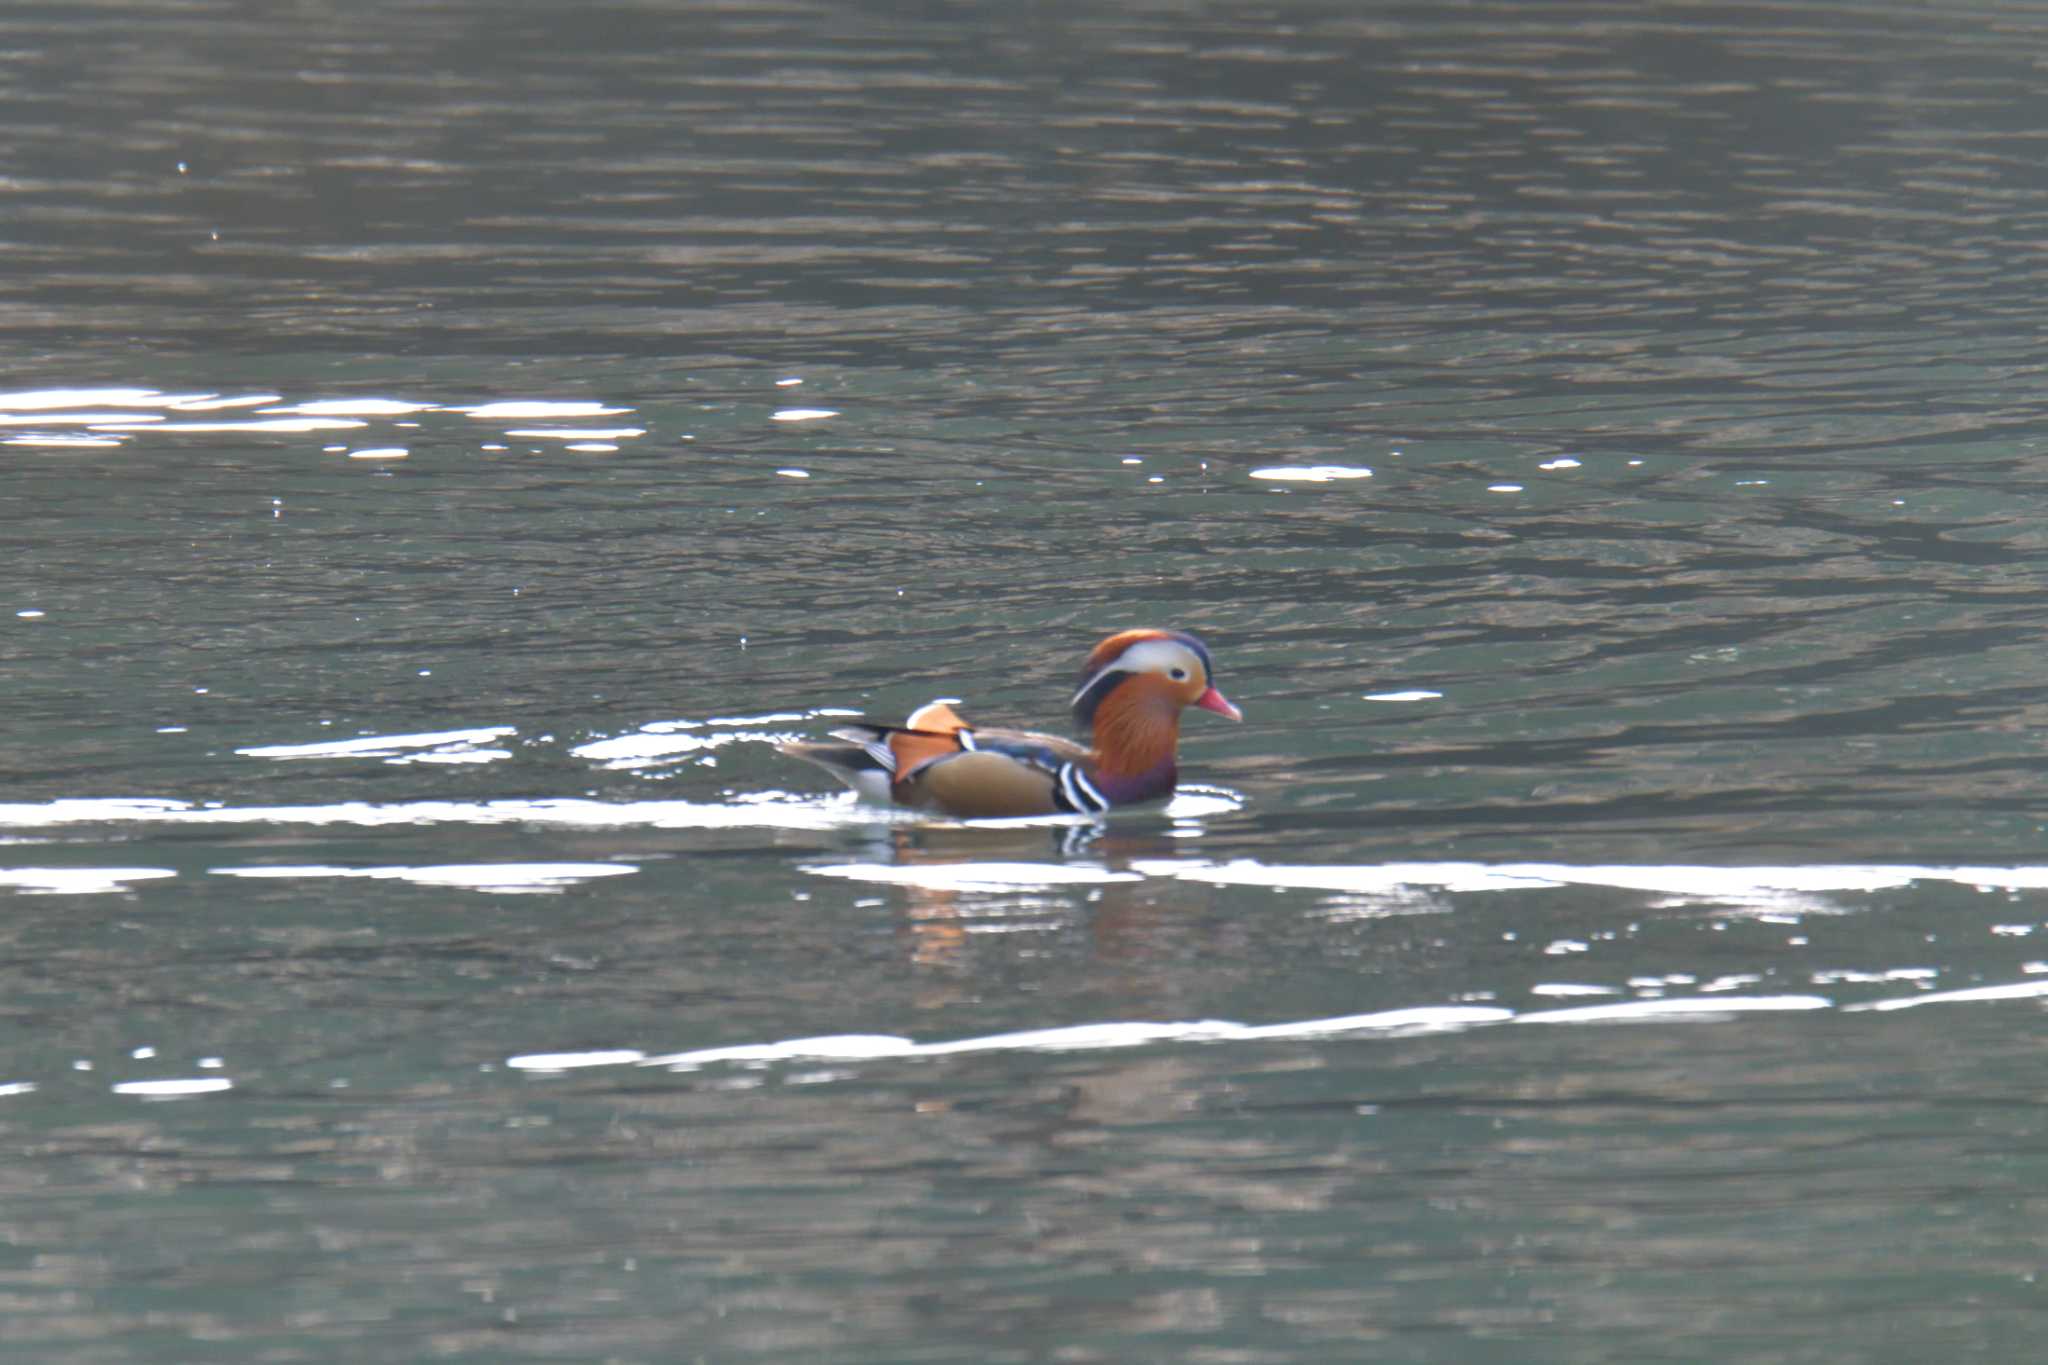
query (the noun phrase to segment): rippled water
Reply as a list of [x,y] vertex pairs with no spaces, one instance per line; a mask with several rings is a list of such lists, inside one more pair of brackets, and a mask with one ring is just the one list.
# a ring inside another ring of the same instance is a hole
[[[2028,1359],[2038,1336],[2043,1104],[2031,1030],[2048,987],[2048,853],[2043,853],[2038,302],[2048,181],[2037,95],[2048,17],[2018,5],[1145,5],[940,9],[878,4],[100,4],[3,13],[0,378],[0,894],[5,896],[0,1342],[32,1360],[1504,1361]],[[966,826],[864,812],[772,744],[954,694],[972,717],[1051,725],[1094,639],[1139,622],[1201,631],[1247,723],[1190,719],[1175,803],[1106,822]]]

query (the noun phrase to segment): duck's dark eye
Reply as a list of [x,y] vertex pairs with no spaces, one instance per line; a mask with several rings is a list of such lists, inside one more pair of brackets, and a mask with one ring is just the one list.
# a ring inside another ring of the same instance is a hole
[[1170,670],[1170,679],[1177,681],[1184,681],[1188,676],[1187,670],[1177,667]]

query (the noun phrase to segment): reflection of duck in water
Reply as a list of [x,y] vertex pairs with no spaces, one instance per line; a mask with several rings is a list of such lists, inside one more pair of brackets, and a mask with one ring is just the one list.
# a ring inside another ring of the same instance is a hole
[[1168,797],[1175,791],[1180,711],[1192,705],[1239,721],[1242,713],[1213,686],[1210,652],[1197,638],[1180,632],[1138,628],[1105,639],[1090,655],[1071,705],[1077,723],[1092,739],[1089,745],[1035,732],[971,727],[941,701],[917,709],[902,726],[858,725],[831,731],[836,743],[791,743],[781,751],[821,765],[868,799],[969,818],[1012,817],[1065,813],[1089,813]]

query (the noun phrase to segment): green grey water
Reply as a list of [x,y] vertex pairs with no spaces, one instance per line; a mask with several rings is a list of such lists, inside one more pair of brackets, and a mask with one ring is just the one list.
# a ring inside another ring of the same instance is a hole
[[[2029,1359],[2040,1331],[2048,878],[2039,792],[2043,605],[2041,12],[2033,7],[1775,4],[907,6],[715,3],[101,4],[0,12],[0,260],[0,899],[1,1356],[38,1361],[1618,1362]],[[959,827],[861,812],[772,744],[949,694],[973,717],[1051,726],[1089,645],[1131,623],[1200,631],[1246,723],[1190,718],[1177,801],[1093,826]]]

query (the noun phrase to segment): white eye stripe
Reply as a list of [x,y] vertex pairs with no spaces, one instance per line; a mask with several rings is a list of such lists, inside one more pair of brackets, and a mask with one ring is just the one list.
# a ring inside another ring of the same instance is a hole
[[1202,666],[1199,658],[1183,644],[1171,639],[1153,639],[1141,641],[1127,648],[1108,665],[1086,679],[1075,695],[1072,704],[1076,704],[1110,672],[1139,673],[1159,673],[1180,682],[1191,676]]
[[1085,696],[1109,673],[1116,671],[1115,665],[1089,676],[1078,689],[1069,704],[1070,708],[1077,707]]
[[1167,673],[1176,668],[1191,671],[1199,666],[1199,661],[1185,645],[1171,639],[1154,639],[1141,641],[1125,650],[1117,662],[1126,671]]

